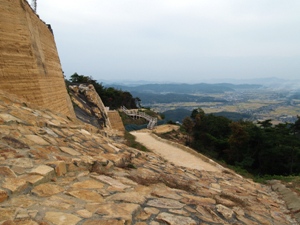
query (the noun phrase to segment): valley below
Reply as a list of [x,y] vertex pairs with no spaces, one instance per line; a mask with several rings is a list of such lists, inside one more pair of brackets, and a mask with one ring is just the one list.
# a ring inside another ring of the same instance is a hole
[[[153,111],[165,114],[167,120],[177,121],[182,122],[183,117],[190,116],[192,109],[201,108],[207,114],[212,113],[218,115],[227,117],[233,120],[239,120],[241,119],[256,122],[256,121],[271,120],[273,124],[284,123],[294,123],[297,119],[297,115],[300,115],[300,93],[299,89],[288,89],[290,88],[279,89],[278,86],[270,87],[262,86],[249,86],[241,87],[236,85],[230,90],[226,90],[222,89],[213,91],[199,89],[192,92],[184,91],[181,93],[175,89],[171,90],[167,93],[161,92],[155,92],[155,88],[149,90],[145,89],[144,92],[140,91],[133,91],[133,95],[140,97],[142,106],[151,108]],[[173,116],[169,117],[170,113]]]
[[202,108],[205,113],[211,113],[223,115],[225,116],[233,113],[238,116],[239,119],[244,119],[252,121],[260,121],[270,119],[275,123],[284,122],[295,122],[297,119],[297,117],[300,113],[300,100],[292,100],[285,98],[281,98],[274,96],[277,93],[269,93],[263,92],[259,93],[253,92],[251,93],[230,93],[218,94],[219,98],[229,99],[225,102],[195,102],[161,103],[147,104],[144,106],[149,107],[155,111],[163,113],[170,110],[184,109],[190,112],[196,108]]

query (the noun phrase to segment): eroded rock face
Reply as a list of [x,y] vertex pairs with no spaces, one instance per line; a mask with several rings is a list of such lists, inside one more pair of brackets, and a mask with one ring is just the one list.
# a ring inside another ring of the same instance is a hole
[[76,105],[75,110],[77,117],[83,121],[87,122],[101,128],[106,127],[107,127],[111,128],[111,124],[108,116],[107,111],[102,101],[100,96],[97,93],[93,85],[91,84],[87,85],[82,84],[78,85],[70,85],[69,87],[72,101],[73,101],[75,105]]
[[0,224],[75,224],[93,225],[98,224],[134,224],[138,225],[183,224],[298,224],[290,218],[290,213],[284,203],[270,187],[255,183],[227,171],[216,172],[183,168],[169,163],[154,153],[148,152],[141,152],[120,143],[116,143],[108,137],[101,135],[101,131],[76,120],[71,120],[65,117],[61,117],[48,110],[39,110],[26,107],[17,100],[0,94],[0,114],[5,116],[0,117]]

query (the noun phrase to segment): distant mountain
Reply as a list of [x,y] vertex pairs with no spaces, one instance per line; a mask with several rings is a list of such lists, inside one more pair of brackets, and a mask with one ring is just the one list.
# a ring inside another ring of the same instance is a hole
[[105,86],[114,86],[112,85],[121,86],[119,85],[123,86],[126,86],[131,87],[141,85],[150,84],[154,82],[142,80],[110,80],[100,79],[102,80],[97,80],[98,83],[102,83]]
[[227,100],[219,98],[217,98],[209,96],[201,96],[185,94],[168,93],[164,94],[157,94],[155,93],[130,91],[133,96],[135,97],[139,97],[142,101],[142,105],[146,105],[158,103],[166,103],[187,102],[227,102]]
[[[297,81],[299,84],[299,79],[297,80],[285,79],[274,77],[265,77],[261,78],[242,79],[232,78],[225,78],[205,79],[183,82],[189,84],[196,84],[200,83],[215,84],[225,83],[236,84],[257,84],[267,86],[270,84],[274,85],[278,84],[294,82]],[[97,82],[102,83],[105,85],[112,85],[112,84],[116,85],[131,86],[135,86],[147,84],[165,84],[172,83],[176,84],[184,83],[180,81],[175,82],[159,81],[160,82],[145,80],[125,80],[127,79],[122,80],[118,79],[114,80],[108,80],[102,79]]]
[[219,79],[212,79],[204,81],[206,83],[222,83],[239,84],[254,84],[265,85],[263,86],[270,84],[278,84],[290,81],[288,80],[287,80],[275,77],[263,77],[265,78],[261,78],[243,79],[231,79],[227,78]]
[[231,92],[242,89],[256,89],[262,87],[261,85],[253,84],[239,84],[239,85],[227,83],[211,84],[204,83],[192,84],[186,84],[182,83],[184,84],[147,84],[135,86],[117,85],[115,84],[107,85],[125,91],[133,92],[150,93],[160,94],[173,93],[190,94],[209,93],[207,94],[218,93]]

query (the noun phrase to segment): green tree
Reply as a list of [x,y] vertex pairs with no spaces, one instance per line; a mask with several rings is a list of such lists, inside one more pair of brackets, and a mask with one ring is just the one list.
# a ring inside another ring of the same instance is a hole
[[70,76],[70,81],[74,83],[90,83],[94,81],[92,78],[93,77],[88,76],[80,75],[79,74],[75,72],[74,74]]
[[[228,141],[230,146],[230,150],[228,155],[228,159],[231,164],[235,164],[240,163],[243,161],[245,155],[249,156],[249,154],[247,154],[249,139],[250,141],[250,137],[245,127],[242,123],[238,122],[232,122],[230,125],[231,130],[231,134]],[[249,159],[246,160],[249,161]]]
[[117,109],[121,107],[122,106],[124,106],[129,109],[136,108],[137,108],[136,103],[136,99],[140,99],[138,98],[133,98],[133,97],[130,92],[125,92],[121,90],[118,90],[112,87],[105,88],[102,84],[103,83],[99,83],[90,76],[80,75],[78,73],[74,73],[74,74],[70,76],[70,82],[75,83],[85,83],[92,84],[94,87],[96,91],[101,98],[105,106],[109,107],[111,109]]
[[186,133],[187,135],[187,145],[190,145],[191,141],[192,133],[194,125],[194,121],[189,117],[187,117],[183,120],[182,127]]
[[273,120],[270,119],[266,119],[268,120],[260,121],[257,123],[259,124],[264,128],[268,128],[272,127],[272,123],[270,122]]

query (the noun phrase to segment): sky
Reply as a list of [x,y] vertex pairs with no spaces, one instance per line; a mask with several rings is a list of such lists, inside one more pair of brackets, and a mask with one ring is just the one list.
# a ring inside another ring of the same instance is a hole
[[67,78],[75,72],[82,75],[91,76],[97,80],[119,81],[124,80],[142,80],[160,82],[197,82],[209,80],[236,79],[248,79],[274,77],[285,79],[300,79],[300,0],[86,0],[37,0],[37,13],[41,19],[52,26],[63,70]]

